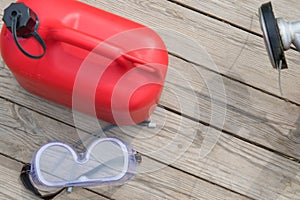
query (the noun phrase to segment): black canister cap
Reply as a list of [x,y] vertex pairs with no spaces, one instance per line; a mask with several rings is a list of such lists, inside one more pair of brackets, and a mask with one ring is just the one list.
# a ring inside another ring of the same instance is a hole
[[3,20],[7,28],[11,31],[12,29],[12,22],[13,18],[17,16],[18,20],[17,21],[17,25],[16,29],[17,31],[17,35],[20,37],[25,36],[33,32],[35,28],[37,21],[37,15],[28,7],[23,3],[12,3],[11,5],[4,10],[4,13]]

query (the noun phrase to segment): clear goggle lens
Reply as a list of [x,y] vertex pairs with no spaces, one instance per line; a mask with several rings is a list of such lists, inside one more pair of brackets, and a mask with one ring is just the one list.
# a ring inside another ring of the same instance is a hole
[[138,164],[138,160],[136,158],[136,152],[130,148],[130,147],[119,140],[114,138],[107,138],[103,139],[98,139],[88,146],[86,152],[79,155],[73,148],[66,144],[57,142],[50,143],[43,146],[37,151],[32,161],[32,169],[30,174],[33,182],[37,187],[53,187],[57,188],[61,187],[80,186],[92,186],[101,184],[114,182],[122,184],[131,177],[134,173]]

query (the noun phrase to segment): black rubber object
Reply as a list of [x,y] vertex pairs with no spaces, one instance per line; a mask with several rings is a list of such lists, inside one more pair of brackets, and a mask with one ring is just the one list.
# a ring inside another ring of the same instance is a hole
[[[285,56],[284,51],[282,40],[280,34],[278,25],[274,15],[272,7],[271,2],[262,5],[260,9],[260,13],[261,21],[260,21],[264,36],[265,44],[268,51],[269,57],[273,66],[273,68],[278,69],[279,69],[280,60],[282,63],[281,69],[285,69],[288,68]],[[265,31],[263,27],[263,25],[265,27]]]
[[[35,59],[39,59],[43,57],[45,55],[46,51],[46,45],[42,38],[41,37],[37,32],[37,31],[39,24],[39,20],[37,15],[28,7],[23,3],[12,3],[11,5],[4,10],[4,13],[3,20],[6,26],[11,32],[13,36],[15,42],[20,51],[25,55],[30,58]],[[38,41],[43,49],[43,53],[39,55],[33,55],[27,52],[21,45],[18,40],[18,37],[26,38],[33,37]]]
[[23,166],[21,171],[20,178],[25,188],[33,193],[37,196],[41,198],[41,199],[48,200],[52,200],[54,198],[64,190],[66,189],[64,188],[63,188],[56,192],[51,194],[46,195],[42,195],[37,188],[35,188],[33,184],[31,182],[30,178],[31,164],[29,163]]

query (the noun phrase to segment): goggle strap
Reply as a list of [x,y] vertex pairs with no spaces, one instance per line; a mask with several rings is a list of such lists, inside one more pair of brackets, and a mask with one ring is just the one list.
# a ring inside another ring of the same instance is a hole
[[42,199],[46,200],[50,200],[52,199],[59,194],[64,190],[67,188],[63,188],[56,192],[52,194],[46,195],[42,195],[39,191],[32,183],[29,176],[31,169],[31,165],[32,164],[28,163],[23,166],[21,171],[20,178],[22,182],[26,189],[27,189]]

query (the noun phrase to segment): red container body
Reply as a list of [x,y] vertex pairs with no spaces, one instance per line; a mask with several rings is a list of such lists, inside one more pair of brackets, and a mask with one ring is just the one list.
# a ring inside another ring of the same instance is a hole
[[[0,41],[1,54],[5,62],[10,69],[21,86],[30,92],[46,99],[96,117],[103,120],[120,125],[129,125],[138,123],[148,118],[159,101],[167,71],[168,61],[168,54],[162,39],[152,30],[142,25],[107,12],[74,0],[23,0],[17,2],[22,2],[36,13],[39,19],[39,27],[37,31],[44,40],[47,48],[46,54],[40,59],[33,59],[26,56],[19,50],[15,43],[11,32],[3,25]],[[34,38],[18,38],[24,49],[32,54],[40,54],[43,50]]]

